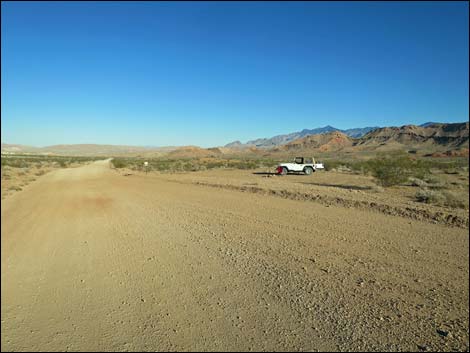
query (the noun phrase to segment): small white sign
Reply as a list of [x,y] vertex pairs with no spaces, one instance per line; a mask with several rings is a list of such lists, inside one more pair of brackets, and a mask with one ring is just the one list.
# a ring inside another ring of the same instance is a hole
[[148,166],[148,162],[144,162],[144,166]]

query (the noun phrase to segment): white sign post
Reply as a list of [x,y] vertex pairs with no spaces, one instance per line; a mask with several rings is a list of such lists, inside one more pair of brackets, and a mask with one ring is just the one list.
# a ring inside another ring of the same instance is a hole
[[148,163],[146,160],[144,163],[144,167],[146,174],[148,171]]

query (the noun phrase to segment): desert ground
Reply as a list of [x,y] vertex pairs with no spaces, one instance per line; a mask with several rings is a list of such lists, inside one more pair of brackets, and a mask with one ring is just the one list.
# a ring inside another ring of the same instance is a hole
[[[109,159],[78,167],[52,170],[1,199],[1,351],[161,351],[165,350],[282,351],[344,351],[363,350],[386,351],[469,351],[469,259],[468,208],[454,209],[417,203],[406,186],[378,191],[371,180],[333,172],[318,172],[310,176],[273,176],[266,170],[213,170],[190,173],[148,173],[111,168]],[[468,193],[468,176],[462,191]]]

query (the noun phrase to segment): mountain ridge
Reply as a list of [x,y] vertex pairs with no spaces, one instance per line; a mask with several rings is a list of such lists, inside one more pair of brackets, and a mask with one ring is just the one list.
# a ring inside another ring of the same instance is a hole
[[335,131],[338,131],[352,137],[360,137],[372,130],[379,128],[378,126],[374,127],[354,128],[342,130],[329,125],[320,128],[308,129],[303,129],[303,130],[291,133],[278,135],[268,138],[260,138],[253,140],[249,140],[244,144],[239,141],[235,141],[227,144],[223,147],[234,147],[239,148],[250,147],[267,148],[286,144],[299,138],[307,136],[312,135],[327,133]]
[[[349,153],[361,151],[389,151],[395,149],[429,151],[439,153],[449,153],[454,151],[458,154],[468,154],[469,134],[469,123],[441,123],[430,122],[419,125],[390,126],[372,129],[360,137],[353,137],[340,130],[328,125],[319,129],[322,133],[308,134],[314,130],[305,129],[297,133],[278,135],[282,137],[268,146],[264,145],[260,146],[243,144],[239,140],[224,146],[205,148],[197,146],[176,146],[160,147],[88,144],[57,145],[42,147],[38,147],[1,143],[2,154],[13,154],[30,153],[30,154],[116,156],[124,155],[133,156],[166,156],[174,158],[209,157],[214,157],[226,155],[248,155],[266,156],[272,154],[294,151],[298,153],[307,152],[315,152],[340,151]],[[296,134],[305,135],[305,136],[291,140]]]

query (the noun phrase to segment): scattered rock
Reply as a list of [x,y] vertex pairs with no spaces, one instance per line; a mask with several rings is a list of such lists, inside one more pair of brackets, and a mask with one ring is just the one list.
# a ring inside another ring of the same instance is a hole
[[447,337],[449,334],[449,332],[444,330],[438,329],[437,328],[437,333],[442,337]]

